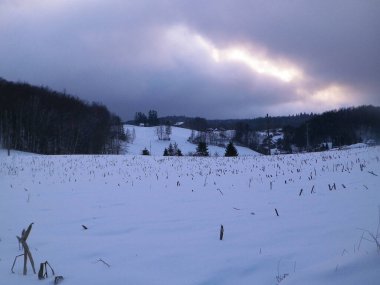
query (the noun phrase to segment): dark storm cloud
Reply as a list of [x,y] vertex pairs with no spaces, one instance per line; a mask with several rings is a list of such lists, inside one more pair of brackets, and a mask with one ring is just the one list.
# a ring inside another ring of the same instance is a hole
[[[267,113],[283,114],[307,111],[321,111],[342,106],[361,104],[371,104],[380,105],[380,86],[378,79],[380,72],[380,37],[378,32],[380,7],[377,1],[358,1],[354,0],[334,1],[228,1],[224,0],[196,1],[120,1],[52,1],[34,0],[0,1],[0,76],[10,80],[19,80],[66,91],[86,100],[102,102],[125,119],[132,118],[136,111],[158,110],[160,115],[182,114],[219,118],[251,117]],[[229,51],[233,48],[243,46],[255,60],[259,52],[263,59],[275,64],[286,61],[302,70],[302,80],[286,83],[253,71],[247,64],[213,61],[211,53]]]
[[[241,7],[232,1],[215,2],[214,10],[201,9],[200,5],[192,11],[190,23],[195,27],[218,39],[223,43],[227,44],[232,41],[251,41],[259,43],[275,53],[293,59],[305,68],[310,75],[325,83],[334,82],[339,82],[353,86],[369,102],[380,103],[379,89],[380,59],[380,34],[378,28],[380,24],[380,3],[376,1],[345,1],[239,1]],[[197,16],[197,10],[202,12]]]

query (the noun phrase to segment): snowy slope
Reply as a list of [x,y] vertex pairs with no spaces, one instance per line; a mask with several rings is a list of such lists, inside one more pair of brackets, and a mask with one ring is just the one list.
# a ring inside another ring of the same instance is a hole
[[[157,156],[163,156],[164,149],[168,147],[169,143],[177,143],[183,154],[186,155],[190,152],[194,153],[196,149],[197,145],[191,143],[187,141],[191,134],[191,130],[177,127],[172,127],[171,141],[162,141],[158,140],[155,127],[142,127],[130,125],[125,125],[124,128],[126,131],[128,128],[131,134],[134,128],[136,135],[135,141],[127,146],[127,153],[136,155],[140,154],[144,148],[151,150],[151,154]],[[244,156],[260,155],[254,151],[244,147],[236,146],[239,155]],[[214,146],[208,146],[209,152],[213,157],[216,152],[220,156],[224,156],[225,148]]]
[[[315,284],[374,285],[380,282],[380,256],[374,243],[368,242],[369,235],[358,228],[376,233],[380,200],[380,147],[331,152],[280,156],[250,156],[234,158],[219,158],[119,156],[58,156],[14,155],[8,157],[1,153],[0,162],[0,284],[52,284],[52,277],[40,282],[28,267],[28,276],[22,276],[22,260],[16,263],[14,275],[10,271],[14,257],[21,253],[16,238],[29,223],[35,222],[28,243],[36,263],[48,260],[57,274],[65,276],[64,284],[83,285],[120,284],[260,284],[311,285]],[[223,242],[219,240],[219,228],[222,223],[225,229]]]

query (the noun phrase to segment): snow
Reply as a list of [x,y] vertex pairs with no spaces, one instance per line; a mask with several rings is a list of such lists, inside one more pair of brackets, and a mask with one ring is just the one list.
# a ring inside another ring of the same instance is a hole
[[[163,157],[159,156],[105,155],[50,156],[14,153],[8,157],[5,150],[0,152],[0,284],[52,284],[53,276],[40,282],[28,263],[28,275],[22,276],[22,260],[17,261],[14,275],[10,270],[15,256],[21,254],[16,238],[31,222],[35,222],[28,241],[36,265],[47,260],[58,275],[62,275],[65,279],[62,284],[201,284],[269,284],[294,285],[315,284],[374,285],[380,282],[380,254],[364,229],[376,234],[379,220],[380,188],[380,147],[371,147],[306,154],[269,156],[247,156],[235,158]],[[153,142],[152,152],[161,153],[161,142]],[[225,228],[223,241],[218,240],[221,223]],[[135,145],[140,150],[142,143],[137,135]],[[177,139],[184,130],[173,130]],[[144,128],[149,138],[152,129]],[[180,144],[184,152],[188,151],[184,145]]]
[[[127,153],[137,155],[141,154],[142,150],[146,147],[152,155],[159,156],[163,156],[164,149],[168,147],[170,143],[177,143],[183,154],[186,155],[191,152],[194,153],[196,149],[197,145],[188,142],[188,138],[189,138],[191,134],[191,130],[183,128],[176,127],[172,127],[171,141],[162,141],[158,140],[156,133],[156,127],[142,127],[130,125],[125,125],[124,128],[126,131],[128,128],[131,134],[135,129],[136,137],[134,142],[127,145]],[[260,154],[246,147],[236,146],[237,149],[240,156],[255,156]],[[225,152],[225,148],[216,146],[208,145],[209,155],[214,156],[216,152],[220,156],[224,156]]]
[[342,147],[346,149],[360,148],[367,147],[368,145],[364,143],[358,143],[348,146]]

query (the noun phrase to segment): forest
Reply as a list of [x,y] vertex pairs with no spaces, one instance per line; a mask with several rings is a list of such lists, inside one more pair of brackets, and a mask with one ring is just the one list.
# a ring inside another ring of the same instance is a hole
[[0,78],[0,145],[9,150],[12,149],[42,154],[118,154],[121,150],[121,143],[125,138],[121,119],[109,111],[104,105],[97,103],[86,103],[75,97],[64,93],[53,91],[45,87],[37,87],[26,83],[10,82]]
[[[328,111],[321,114],[302,115],[287,118],[289,120],[279,120],[279,118],[285,119],[285,117],[270,117],[255,119],[256,123],[260,121],[260,126],[257,130],[253,125],[243,121],[237,122],[235,126],[235,135],[234,140],[239,144],[248,147],[264,154],[268,154],[270,149],[278,149],[283,153],[289,153],[303,151],[318,151],[327,149],[329,144],[333,147],[338,147],[360,143],[376,144],[380,143],[380,107],[370,106],[360,106]],[[274,142],[271,137],[273,133],[277,133],[278,129],[283,134],[283,138]],[[267,134],[264,139],[260,142],[257,131]]]
[[380,107],[370,106],[360,106],[358,107],[342,108],[338,110],[329,111],[313,117],[301,125],[297,127],[288,126],[283,129],[284,135],[284,141],[285,145],[294,144],[303,149],[316,149],[323,144],[328,142],[337,147],[359,143],[365,143],[370,142],[375,144],[380,142]]

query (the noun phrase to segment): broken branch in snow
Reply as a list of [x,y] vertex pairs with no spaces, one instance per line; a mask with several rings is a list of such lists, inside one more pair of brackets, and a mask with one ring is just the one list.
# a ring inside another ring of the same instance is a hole
[[48,272],[47,267],[48,265],[52,272],[53,277],[55,274],[55,273],[53,269],[49,263],[48,262],[48,261],[43,262],[45,263],[40,263],[40,268],[38,274],[39,281],[40,280],[44,279],[48,277]]
[[60,282],[64,280],[63,276],[56,276],[54,280],[54,285],[56,285],[60,283]]
[[[360,244],[363,239],[372,242],[374,242],[376,245],[378,253],[380,253],[380,242],[379,238],[380,222],[380,205],[379,207],[379,211],[378,224],[376,232],[376,235],[372,232],[366,229],[359,228],[359,230],[363,231],[361,239],[359,245],[358,250],[360,246]],[[365,232],[366,233],[369,235],[370,239],[364,237]]]
[[329,189],[330,191],[335,190],[336,190],[336,186],[335,181],[332,185],[328,184]]
[[16,273],[13,271],[17,258],[23,256],[25,255],[23,254],[19,254],[21,255],[17,255],[14,260],[11,270],[12,273]]
[[[21,236],[22,237],[16,236],[19,242],[24,250],[24,252],[22,255],[24,256],[24,260],[23,275],[26,275],[27,273],[27,263],[28,257],[31,264],[34,274],[36,274],[33,258],[28,245],[26,242],[27,239],[31,231],[33,223],[32,223],[28,226],[27,230],[23,229]],[[17,257],[22,256],[20,255],[16,257],[14,263],[12,267],[12,273],[14,273],[13,270],[14,265],[16,261]]]
[[366,232],[362,232],[362,235],[358,245],[358,250],[360,250],[361,243],[364,237],[364,233]]
[[109,269],[111,267],[108,263],[103,260],[104,259],[99,258],[96,263],[101,262],[107,266]]

